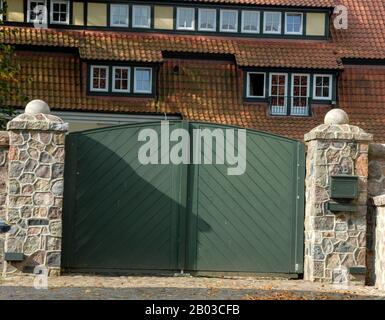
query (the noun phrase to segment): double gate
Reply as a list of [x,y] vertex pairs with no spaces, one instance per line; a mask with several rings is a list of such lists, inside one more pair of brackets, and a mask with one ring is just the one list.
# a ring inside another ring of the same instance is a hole
[[[84,272],[158,272],[228,272],[297,274],[303,272],[304,165],[304,148],[301,142],[269,134],[246,129],[246,169],[243,175],[228,175],[229,164],[154,164],[143,165],[138,159],[138,151],[145,143],[137,140],[142,129],[151,129],[161,136],[161,122],[111,127],[69,134],[66,141],[66,157],[63,226],[63,251],[62,264],[65,271]],[[196,129],[237,129],[228,126],[180,121],[170,121],[170,131],[182,127],[191,133]],[[160,144],[156,148],[161,158],[165,153]],[[214,139],[213,151],[221,146]]]

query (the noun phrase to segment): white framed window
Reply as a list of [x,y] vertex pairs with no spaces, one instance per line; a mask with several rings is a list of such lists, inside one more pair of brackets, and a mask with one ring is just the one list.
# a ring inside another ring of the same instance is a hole
[[313,83],[314,81],[313,88],[313,98],[319,100],[331,100],[332,98],[333,75],[323,74],[316,74],[315,73]]
[[28,0],[27,6],[27,22],[34,23],[38,23],[43,24],[47,22],[47,7],[46,0]]
[[217,13],[216,9],[199,9],[198,24],[198,29],[201,31],[216,31],[216,19]]
[[246,90],[246,97],[251,98],[265,98],[266,78],[266,73],[258,72],[247,72]]
[[133,13],[132,12],[133,18],[133,27],[138,28],[150,28],[151,26],[151,7],[149,6],[137,5],[133,5],[132,9]]
[[267,34],[281,34],[281,13],[279,12],[270,12],[266,11],[268,12],[264,12],[264,28],[263,32]]
[[303,14],[301,13],[296,13],[286,12],[285,15],[285,34],[302,35],[303,31]]
[[179,7],[178,9],[177,7],[177,29],[180,30],[194,30],[195,28],[195,9],[193,8],[183,8]]
[[129,6],[124,4],[111,4],[110,7],[110,26],[117,27],[128,27],[129,25]]
[[90,89],[91,91],[100,92],[108,92],[109,88],[109,68],[108,66],[96,65],[92,65],[90,69]]
[[145,93],[149,94],[152,93],[152,68],[136,67],[134,70],[134,92],[137,93]]
[[70,8],[70,6],[69,1],[65,0],[51,0],[50,18],[50,22],[53,24],[69,24]]
[[112,70],[113,77],[112,82],[113,80],[112,90],[113,92],[126,93],[130,92],[130,67],[128,67],[114,66]]
[[271,112],[274,115],[287,115],[287,93],[288,73],[270,73],[270,84],[269,89]]
[[242,11],[242,26],[241,31],[244,33],[259,33],[260,31],[260,12],[258,11]]
[[237,32],[238,30],[238,11],[234,10],[220,10],[220,31],[223,32]]
[[292,74],[291,89],[291,115],[305,116],[309,116],[309,105],[310,83],[310,74]]

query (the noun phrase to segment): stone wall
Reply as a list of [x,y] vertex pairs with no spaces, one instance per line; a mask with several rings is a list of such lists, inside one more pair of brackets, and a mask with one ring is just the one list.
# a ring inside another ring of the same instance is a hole
[[24,260],[20,262],[6,262],[5,273],[24,272],[32,272],[36,266],[46,266],[50,274],[56,274],[60,272],[62,220],[64,156],[64,145],[66,126],[60,118],[47,114],[22,114],[8,123],[8,127],[10,143],[9,152],[9,183],[7,221],[12,225],[11,231],[6,234],[5,248],[6,252],[24,253]]
[[[1,131],[0,134],[0,220],[6,220],[6,199],[7,195],[8,165],[8,151],[9,141],[8,132]],[[0,233],[0,275],[3,269],[4,249],[4,245],[5,235]]]
[[[368,145],[373,137],[356,126],[340,123],[327,123],[316,128],[304,137],[308,148],[306,170],[306,200],[305,223],[305,280],[338,283],[345,283],[356,280],[363,285],[365,280],[365,272],[360,271],[357,275],[353,275],[353,270],[364,270],[366,263],[366,230],[367,196],[368,156]],[[351,175],[358,176],[359,182],[359,193],[357,199],[352,202],[357,208],[357,212],[331,212],[326,205],[331,201],[330,194],[330,177],[334,175]]]
[[373,202],[377,208],[375,216],[376,225],[375,232],[375,259],[373,259],[375,266],[375,283],[377,287],[381,290],[385,290],[385,195],[374,197]]
[[367,266],[368,270],[367,279],[368,284],[374,285],[376,281],[375,264],[376,228],[376,220],[377,212],[376,207],[371,199],[374,197],[385,194],[385,145],[379,144],[370,144],[369,151],[369,166],[368,189],[369,202],[367,220]]

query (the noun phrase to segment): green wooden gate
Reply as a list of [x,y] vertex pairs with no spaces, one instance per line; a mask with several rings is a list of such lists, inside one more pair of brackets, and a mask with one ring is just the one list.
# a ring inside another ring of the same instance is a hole
[[[144,142],[137,142],[140,130],[148,128],[155,130],[160,136],[161,123],[146,123],[91,130],[67,136],[63,225],[63,268],[68,271],[88,272],[176,272],[183,270],[190,272],[232,272],[297,274],[303,272],[304,167],[304,145],[298,141],[247,129],[246,142],[247,167],[244,175],[232,176],[227,174],[227,164],[191,164],[187,165],[161,164],[141,165],[138,159],[138,151]],[[193,129],[235,129],[228,126],[180,121],[170,121],[170,129],[183,128],[190,131],[192,137]],[[221,147],[214,141],[214,153]],[[158,144],[157,149],[161,155],[165,152]]]

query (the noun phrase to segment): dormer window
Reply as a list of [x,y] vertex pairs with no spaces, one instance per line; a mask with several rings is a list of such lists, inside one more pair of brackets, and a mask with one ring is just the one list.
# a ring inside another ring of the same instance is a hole
[[242,32],[245,33],[259,33],[260,25],[260,12],[256,11],[242,11]]
[[153,95],[155,88],[155,84],[153,81],[154,68],[152,66],[144,65],[143,66],[131,63],[114,65],[112,64],[98,65],[89,65],[89,78],[88,93],[92,95],[105,96],[138,97],[149,97]]
[[69,1],[65,0],[52,0],[51,3],[51,9],[50,22],[53,24],[69,24]]
[[90,85],[91,91],[100,92],[108,92],[109,88],[108,89],[109,68],[108,66],[91,66],[91,70]]
[[118,92],[125,93],[130,92],[130,68],[128,67],[119,67],[117,66],[112,68],[113,70],[113,89],[112,87],[113,92]]
[[46,0],[40,0],[36,1],[28,0],[27,15],[27,22],[33,23],[37,23],[41,24],[46,23],[47,19],[47,13]]
[[193,8],[177,8],[177,29],[180,30],[194,30],[195,28],[195,9]]
[[317,74],[315,75],[314,76],[314,87],[313,91],[314,99],[321,100],[331,100],[332,98],[332,85],[333,77],[330,75]]
[[264,33],[267,34],[281,34],[281,13],[279,12],[264,12]]
[[301,13],[286,13],[285,18],[285,34],[301,35],[303,33],[302,28],[303,30],[303,22],[302,24],[303,18],[303,14]]
[[238,11],[234,10],[221,10],[220,13],[220,31],[223,32],[237,32],[238,30]]
[[111,4],[110,11],[111,9],[111,20],[110,25],[114,27],[128,27],[129,25],[129,9],[128,5],[120,4]]
[[151,7],[149,6],[135,5],[132,7],[133,13],[133,27],[136,28],[150,28],[151,26]]
[[201,31],[216,31],[216,14],[217,14],[215,9],[199,9],[199,17],[198,22],[199,20],[198,29]]
[[147,68],[137,67],[136,69],[135,67],[134,82],[134,92],[137,93],[142,93],[151,94],[152,92],[152,70],[151,68]]

